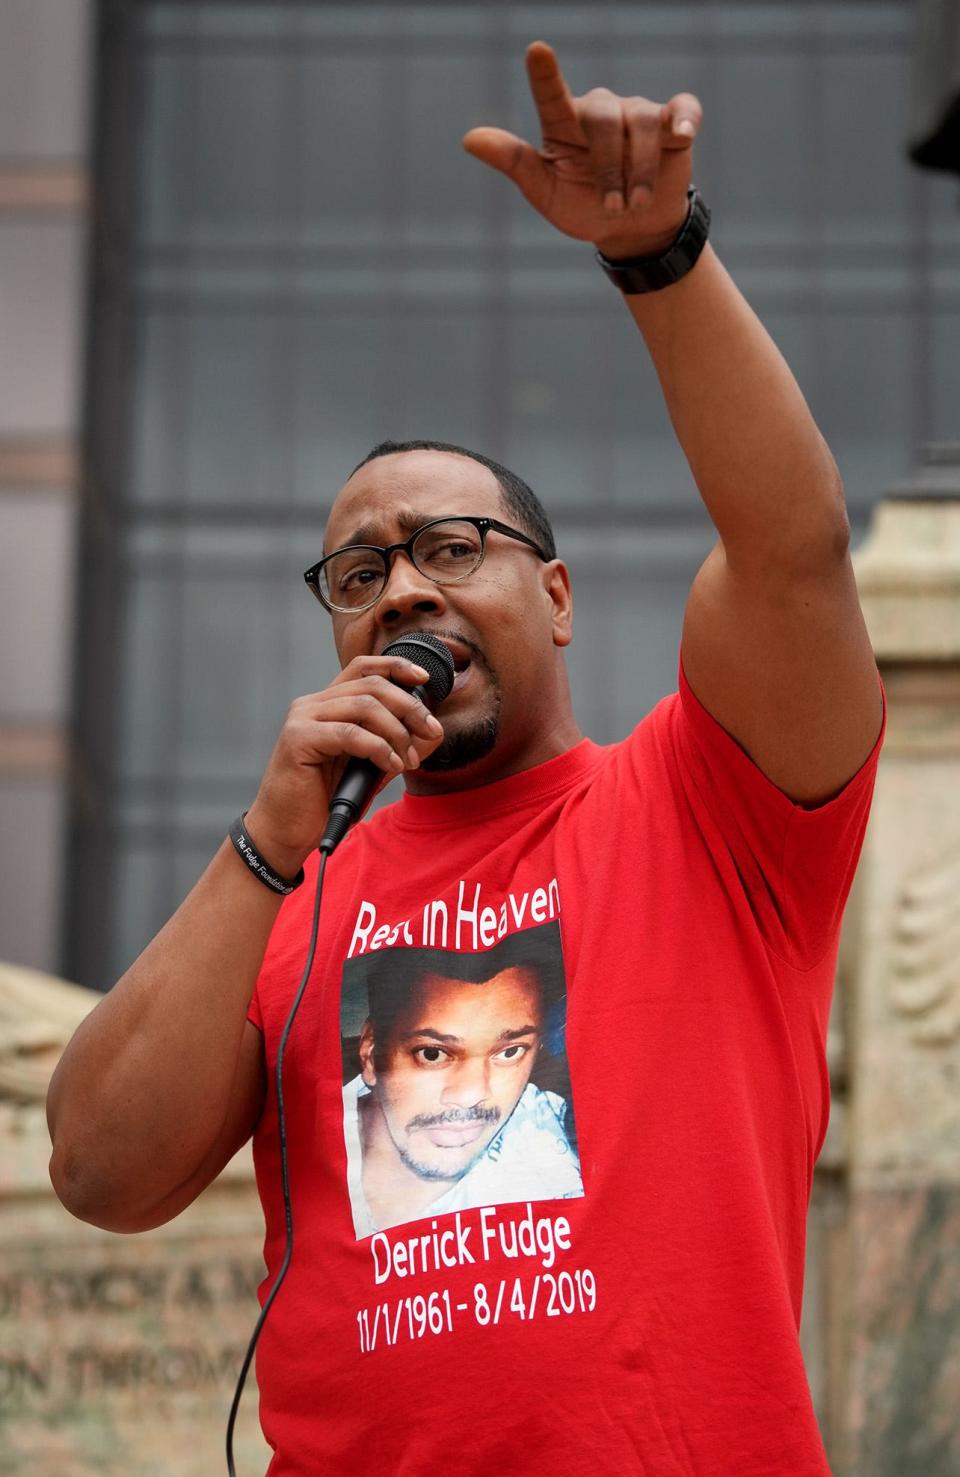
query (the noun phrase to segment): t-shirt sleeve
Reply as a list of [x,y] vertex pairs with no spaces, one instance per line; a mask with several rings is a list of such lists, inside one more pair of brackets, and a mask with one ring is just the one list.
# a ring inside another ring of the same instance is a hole
[[709,845],[717,849],[731,884],[745,891],[769,949],[797,970],[812,968],[836,939],[864,839],[886,724],[886,698],[878,675],[883,701],[883,720],[876,744],[860,769],[837,795],[818,807],[807,808],[792,801],[763,772],[699,701],[686,679],[681,656],[679,675],[679,700],[671,709],[674,751],[684,776],[684,784]]

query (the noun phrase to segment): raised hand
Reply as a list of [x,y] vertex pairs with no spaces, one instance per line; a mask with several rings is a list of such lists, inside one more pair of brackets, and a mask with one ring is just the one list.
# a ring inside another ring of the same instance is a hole
[[473,156],[510,177],[533,207],[559,230],[575,238],[597,244],[609,257],[657,254],[671,244],[687,214],[686,194],[692,170],[692,146],[702,119],[702,107],[694,95],[680,92],[663,105],[640,97],[621,97],[605,88],[596,88],[581,97],[572,97],[551,46],[538,40],[527,47],[526,60],[529,80],[542,128],[541,148],[497,127],[476,127],[464,135],[464,147]]

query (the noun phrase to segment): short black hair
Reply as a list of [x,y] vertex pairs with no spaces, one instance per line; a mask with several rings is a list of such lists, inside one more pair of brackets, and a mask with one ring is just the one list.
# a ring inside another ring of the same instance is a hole
[[548,559],[556,559],[556,546],[552,528],[544,508],[537,496],[523,479],[497,461],[482,454],[459,445],[436,440],[419,439],[399,441],[385,440],[378,443],[354,468],[351,477],[361,467],[378,457],[403,452],[421,450],[435,450],[469,457],[484,466],[494,474],[500,486],[502,499],[507,510],[514,515],[524,531],[534,538]]
[[559,924],[555,921],[510,935],[488,950],[474,953],[461,953],[443,949],[418,947],[385,949],[350,962],[344,968],[344,978],[355,970],[365,977],[368,1003],[367,1016],[375,1039],[382,1043],[391,1037],[396,1023],[429,976],[481,986],[508,969],[525,969],[534,977],[546,1021],[552,1005],[565,997],[566,982],[563,968]]

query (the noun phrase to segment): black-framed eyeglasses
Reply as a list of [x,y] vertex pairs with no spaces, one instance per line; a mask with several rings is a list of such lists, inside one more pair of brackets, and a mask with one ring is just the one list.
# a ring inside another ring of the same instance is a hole
[[314,595],[329,611],[347,613],[363,611],[377,602],[388,580],[393,554],[402,551],[425,577],[440,585],[457,584],[472,575],[483,562],[487,534],[493,530],[531,547],[545,563],[549,558],[532,538],[490,517],[459,516],[431,520],[415,531],[408,540],[385,547],[361,545],[348,546],[333,552],[305,572],[304,579]]

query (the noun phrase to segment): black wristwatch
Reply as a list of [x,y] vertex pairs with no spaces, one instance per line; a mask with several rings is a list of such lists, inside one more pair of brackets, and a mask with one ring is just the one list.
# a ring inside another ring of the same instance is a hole
[[687,193],[688,213],[680,232],[665,252],[658,256],[609,261],[597,247],[596,259],[610,280],[627,296],[655,291],[679,281],[695,265],[708,238],[711,214],[695,186],[690,186]]

